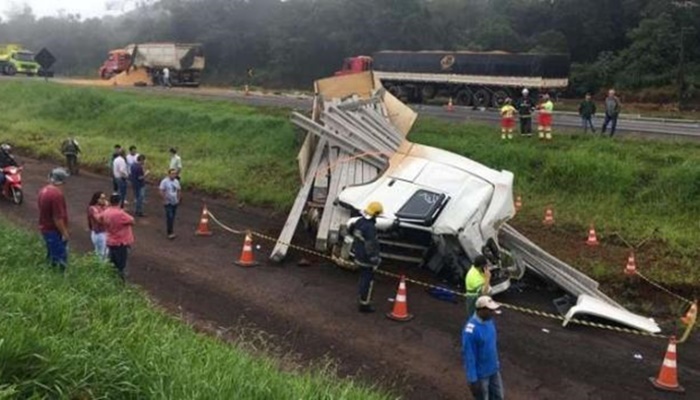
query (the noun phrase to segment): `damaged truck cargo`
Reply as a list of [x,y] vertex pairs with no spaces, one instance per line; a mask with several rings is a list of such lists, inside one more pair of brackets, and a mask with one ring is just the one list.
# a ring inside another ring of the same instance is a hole
[[392,259],[431,271],[442,280],[461,290],[464,276],[476,256],[482,254],[489,258],[492,274],[492,294],[497,295],[508,289],[512,280],[520,279],[529,270],[557,285],[576,299],[578,303],[559,308],[565,316],[565,324],[577,316],[586,315],[609,319],[629,327],[655,333],[661,330],[652,320],[630,313],[598,289],[598,283],[538,247],[506,223],[515,215],[513,196],[514,173],[495,170],[462,156],[441,149],[409,142],[406,137],[417,117],[413,111],[381,87],[379,80],[370,72],[319,80],[315,84],[316,97],[310,118],[298,113],[292,114],[292,122],[308,133],[299,156],[299,164],[303,183],[271,258],[278,261],[285,257],[288,245],[301,218],[316,234],[315,249],[329,253],[340,266],[352,266],[350,251],[353,237],[347,234],[348,226],[371,201],[380,201],[385,209],[377,222],[382,260]]

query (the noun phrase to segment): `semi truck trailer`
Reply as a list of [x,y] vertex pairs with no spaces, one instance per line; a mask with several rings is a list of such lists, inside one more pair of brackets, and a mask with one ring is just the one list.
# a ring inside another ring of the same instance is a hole
[[478,107],[500,107],[507,97],[515,98],[523,88],[527,88],[533,96],[546,92],[551,93],[567,87],[570,64],[568,56],[563,54],[534,54],[497,52],[441,51],[379,51],[370,56],[359,56],[346,58],[340,71],[335,75],[345,75],[368,71],[372,71],[386,89],[396,97],[406,102],[421,103],[439,96],[451,97],[456,104]]

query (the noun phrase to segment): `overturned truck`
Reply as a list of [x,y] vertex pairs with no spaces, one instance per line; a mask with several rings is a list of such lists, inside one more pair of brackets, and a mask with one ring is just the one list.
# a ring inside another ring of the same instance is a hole
[[558,285],[576,299],[576,304],[561,305],[567,322],[576,315],[592,315],[613,320],[626,326],[650,332],[661,331],[654,321],[631,313],[598,290],[598,283],[544,251],[507,224],[515,214],[513,203],[513,174],[508,171],[498,171],[456,154],[432,147],[409,142],[406,137],[416,118],[416,114],[384,89],[371,72],[319,80],[315,84],[316,95],[311,117],[293,112],[292,122],[308,133],[299,156],[299,163],[303,184],[271,258],[278,261],[284,258],[301,216],[316,232],[315,249],[331,254],[338,265],[351,266],[350,251],[353,237],[347,234],[348,222],[374,200],[383,203],[384,212],[377,222],[382,260],[392,259],[429,269],[442,279],[460,288],[466,272],[476,255],[485,254],[492,266],[492,290],[495,295],[508,289],[512,280],[521,278],[529,270]]

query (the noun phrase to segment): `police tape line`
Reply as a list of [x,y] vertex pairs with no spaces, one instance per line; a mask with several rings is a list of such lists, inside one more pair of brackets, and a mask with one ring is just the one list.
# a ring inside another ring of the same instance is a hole
[[693,301],[671,291],[667,288],[655,282],[638,271],[635,271],[638,276],[648,283],[657,288],[665,292],[675,298],[688,304],[692,304]]
[[[327,254],[289,243],[286,243],[278,239],[261,233],[248,230],[236,230],[224,224],[220,221],[208,210],[209,217],[223,229],[233,234],[242,235],[249,234],[274,243],[279,243],[287,246],[292,249],[328,260],[334,263],[349,267],[347,262]],[[623,333],[663,339],[668,339],[672,336],[647,332],[572,318],[566,323],[571,323],[591,327]],[[505,303],[498,302],[504,308],[527,314],[566,322],[566,318],[560,315]],[[430,289],[435,289],[461,297],[466,297],[465,293],[457,291],[440,286],[405,277],[405,282]],[[376,270],[375,273],[393,278],[400,279],[401,275],[383,270]]]

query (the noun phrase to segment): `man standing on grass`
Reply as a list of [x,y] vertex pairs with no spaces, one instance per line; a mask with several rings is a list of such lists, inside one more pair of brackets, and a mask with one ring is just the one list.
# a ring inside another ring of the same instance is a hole
[[517,105],[517,111],[519,116],[520,126],[520,134],[528,137],[532,135],[532,113],[535,108],[535,106],[533,102],[529,96],[529,92],[527,88],[522,89],[522,97]]
[[616,129],[618,117],[620,113],[621,109],[621,103],[619,98],[617,97],[614,89],[610,89],[607,96],[605,100],[605,115],[604,122],[602,128],[602,134],[605,134],[609,123],[611,124],[611,128],[610,137],[614,136]]
[[175,148],[170,148],[169,151],[171,153],[171,157],[169,165],[169,169],[171,170],[175,170],[177,180],[180,181],[180,176],[182,169],[182,163],[181,158],[177,153],[177,149]]
[[101,213],[99,217],[105,228],[107,235],[106,243],[109,250],[109,258],[115,267],[120,278],[125,281],[125,271],[127,263],[129,249],[134,242],[132,227],[134,223],[134,218],[121,208],[121,200],[118,194],[113,194],[110,196],[109,207]]
[[166,230],[168,239],[172,240],[176,238],[174,231],[174,222],[178,205],[181,199],[181,190],[180,183],[177,179],[177,170],[171,168],[168,172],[168,176],[161,181],[159,187],[164,206],[166,217]]
[[47,258],[51,265],[59,268],[61,272],[65,271],[67,264],[69,234],[68,227],[68,214],[63,190],[63,186],[69,174],[62,168],[55,168],[49,175],[49,184],[42,188],[39,192],[38,197],[39,221],[39,228],[45,242],[47,249]]
[[[118,157],[122,150],[122,149],[121,145],[117,144],[113,147],[113,151],[110,157],[108,165],[110,172],[114,171],[113,170],[114,160]],[[113,177],[113,192],[118,192],[119,188],[118,186],[117,179]]]
[[500,306],[488,296],[480,296],[476,302],[476,313],[469,318],[462,332],[462,339],[463,357],[466,375],[470,390],[475,400],[503,400],[504,392],[499,362],[497,344],[497,333],[493,318]]
[[592,119],[596,112],[596,108],[595,104],[591,99],[590,93],[586,93],[584,101],[581,102],[578,109],[579,115],[581,116],[584,134],[587,133],[589,126],[592,133],[595,133],[595,128],[593,124]]

